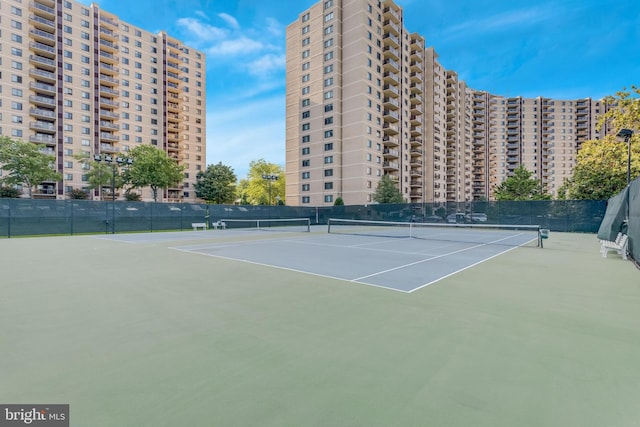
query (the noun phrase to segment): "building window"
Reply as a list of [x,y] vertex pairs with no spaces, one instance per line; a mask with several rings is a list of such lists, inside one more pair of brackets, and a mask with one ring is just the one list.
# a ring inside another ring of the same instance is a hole
[[310,172],[303,172],[302,175],[302,179],[310,179]]
[[306,131],[310,130],[310,125],[309,123],[305,123],[303,124],[302,125],[302,131]]
[[324,60],[327,61],[332,60],[334,55],[332,50],[331,52],[327,52],[324,56]]
[[302,149],[302,155],[309,155],[310,153],[310,149],[309,147],[305,147],[303,148]]
[[307,111],[302,112],[302,119],[305,119],[310,117],[310,111],[307,110]]
[[329,190],[333,189],[333,182],[325,182],[324,184],[324,188],[325,190]]
[[302,107],[306,107],[310,105],[310,99],[303,99],[301,103]]
[[307,204],[310,203],[310,197],[306,196],[302,197],[302,202],[303,204]]
[[324,172],[324,176],[327,177],[333,176],[333,169],[325,169]]
[[333,130],[328,130],[324,132],[324,136],[325,138],[329,138],[333,137]]
[[327,74],[332,72],[334,68],[333,64],[331,64],[324,67],[324,73]]
[[331,34],[333,31],[333,25],[328,25],[330,26],[325,27],[324,32],[325,35]]
[[302,167],[309,167],[310,165],[310,160],[306,159],[302,161]]
[[305,135],[303,136],[302,137],[302,142],[305,143],[310,142],[310,137],[309,135]]
[[333,19],[334,15],[334,13],[332,12],[329,13],[324,16],[324,21],[327,22]]
[[333,98],[333,91],[331,90],[324,92],[324,99],[329,99]]
[[327,125],[333,124],[333,117],[328,117],[324,119],[324,124]]
[[310,191],[310,184],[303,184],[302,187],[302,191]]
[[324,201],[328,203],[334,202],[333,201],[333,195],[325,195],[324,197]]
[[325,151],[329,151],[333,150],[333,143],[325,143],[324,145],[324,149]]
[[324,110],[325,112],[329,112],[333,110],[333,104],[331,103],[325,105]]
[[325,156],[324,161],[325,164],[332,164],[333,162],[333,156]]

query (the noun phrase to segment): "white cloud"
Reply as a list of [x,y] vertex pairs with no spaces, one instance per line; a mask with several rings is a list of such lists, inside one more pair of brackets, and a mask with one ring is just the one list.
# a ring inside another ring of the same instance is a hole
[[507,30],[517,26],[530,26],[548,19],[553,16],[554,12],[544,8],[538,7],[531,7],[533,8],[511,11],[481,19],[475,18],[450,27],[444,31],[451,36],[463,36],[468,38],[470,34],[482,33]]
[[245,55],[264,49],[265,45],[262,43],[249,38],[245,36],[240,36],[239,38],[233,39],[228,39],[214,44],[206,49],[207,55],[232,55],[241,54]]
[[198,10],[194,12],[194,13],[204,19],[209,20],[209,18],[206,14],[205,12]]
[[267,31],[272,35],[276,37],[280,37],[283,33],[283,26],[276,19],[272,18],[267,18]]
[[222,19],[231,27],[236,30],[240,28],[238,21],[232,16],[228,14],[224,13],[219,13],[218,16]]
[[229,34],[228,30],[205,24],[194,18],[181,18],[176,21],[178,25],[194,35],[200,42],[215,41],[226,38]]
[[267,54],[249,63],[249,73],[255,76],[260,77],[266,77],[277,71],[283,70],[285,68],[286,60],[286,54],[275,55],[277,54]]

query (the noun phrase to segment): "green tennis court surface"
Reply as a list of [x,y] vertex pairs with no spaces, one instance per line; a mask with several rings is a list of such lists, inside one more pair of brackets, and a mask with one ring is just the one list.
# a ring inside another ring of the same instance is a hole
[[[633,426],[640,417],[640,369],[640,283],[638,270],[614,255],[602,259],[595,235],[553,233],[543,249],[516,248],[409,294],[376,287],[345,284],[342,280],[169,248],[174,247],[221,246],[246,241],[248,236],[257,241],[315,238],[313,233],[230,233],[223,231],[142,234],[103,240],[92,236],[0,239],[0,380],[0,403],[70,403],[71,426],[175,426],[180,425],[279,426]],[[306,257],[302,249],[295,256]]]

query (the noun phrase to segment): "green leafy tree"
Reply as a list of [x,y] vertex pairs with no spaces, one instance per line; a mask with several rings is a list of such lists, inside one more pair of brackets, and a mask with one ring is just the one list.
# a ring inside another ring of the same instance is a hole
[[518,201],[527,200],[546,200],[551,199],[551,196],[541,191],[540,181],[532,177],[532,173],[526,169],[522,164],[514,171],[514,175],[508,178],[503,182],[495,187],[494,193],[496,200],[514,200]]
[[[241,183],[242,187],[241,199],[244,198],[248,204],[259,205],[274,205],[276,200],[284,200],[285,192],[285,175],[282,166],[267,162],[263,159],[255,161],[251,161],[246,184]],[[263,176],[276,176],[278,180],[271,180],[263,178]]]
[[[576,164],[572,178],[563,185],[559,192],[562,198],[585,200],[598,200],[607,199],[625,188],[627,184],[628,151],[629,145],[624,141],[618,140],[612,135],[607,135],[601,140],[593,140],[584,142],[576,158]],[[605,125],[615,134],[621,129],[629,129],[635,132],[629,142],[631,149],[631,160],[630,165],[631,179],[640,176],[640,127],[640,89],[634,86],[630,91],[622,90],[614,96],[609,96],[603,99],[609,110],[600,118],[598,125],[599,130]]]
[[[90,189],[101,189],[107,186],[109,192],[118,190],[124,187],[125,183],[124,173],[114,164],[103,161],[98,162],[88,155],[83,153],[73,156],[80,162],[89,165],[89,168],[85,172],[86,181]],[[101,190],[101,196],[105,196],[108,194],[103,194]]]
[[141,145],[136,147],[129,152],[129,157],[133,162],[127,168],[124,173],[125,182],[133,188],[139,188],[150,187],[152,191],[154,201],[157,201],[158,190],[167,188],[171,186],[179,184],[184,178],[184,167],[180,165],[174,160],[168,157],[165,152],[151,145]]
[[81,189],[75,188],[70,191],[67,194],[71,200],[72,199],[84,200],[88,198],[88,193]]
[[379,182],[375,193],[373,197],[374,201],[381,203],[403,203],[404,201],[402,195],[391,178],[387,175],[384,175]]
[[334,203],[334,206],[344,206],[344,199],[343,201],[342,197],[337,197]]
[[236,184],[237,178],[232,168],[219,162],[217,165],[209,165],[205,171],[198,172],[197,177],[197,181],[195,185],[195,191],[197,196],[209,202],[219,204],[230,204],[234,202],[236,197]]
[[0,198],[20,198],[20,197],[22,193],[18,189],[14,187],[4,186],[0,186]]
[[38,184],[47,181],[59,181],[63,178],[59,172],[55,171],[53,166],[54,156],[46,154],[40,151],[40,146],[36,144],[19,140],[14,140],[6,136],[0,136],[0,162],[5,173],[1,180],[4,184],[13,185],[20,184],[28,189],[28,197],[32,199],[32,188]]

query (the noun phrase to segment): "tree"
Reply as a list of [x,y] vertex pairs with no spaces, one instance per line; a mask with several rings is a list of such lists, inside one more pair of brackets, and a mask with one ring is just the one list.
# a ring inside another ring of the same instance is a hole
[[54,170],[54,156],[46,154],[40,151],[41,146],[36,144],[19,140],[14,140],[6,136],[0,136],[0,164],[2,164],[2,168],[7,174],[1,178],[2,182],[11,185],[21,184],[28,189],[28,197],[32,199],[32,188],[36,185],[45,181],[59,181],[63,178],[60,173]]
[[344,199],[343,201],[342,197],[337,197],[334,203],[334,206],[344,206]]
[[70,199],[75,199],[84,200],[88,198],[90,196],[84,190],[75,188],[73,189],[67,193]]
[[[592,140],[584,142],[576,158],[576,164],[572,178],[563,185],[560,190],[560,196],[573,199],[596,200],[607,199],[625,188],[627,184],[628,148],[627,142],[619,141],[612,135],[607,135],[601,140]],[[630,165],[631,179],[640,176],[640,136],[638,132],[640,128],[640,91],[638,87],[632,86],[631,91],[624,90],[619,92],[614,96],[605,97],[604,101],[607,111],[599,119],[598,127],[600,131],[604,125],[615,134],[622,128],[636,131],[629,142],[631,149],[631,160]]]
[[373,198],[375,202],[382,203],[403,203],[404,201],[402,195],[391,178],[385,174],[379,182],[375,193]]
[[165,152],[151,145],[141,145],[136,147],[129,152],[129,156],[133,161],[124,172],[124,178],[126,183],[130,184],[132,188],[137,188],[150,187],[152,191],[154,201],[157,201],[157,194],[159,189],[165,189],[182,181],[184,177],[184,167],[180,165],[174,160],[168,157]]
[[235,188],[237,179],[235,174],[232,168],[219,162],[217,165],[209,165],[206,170],[198,172],[197,177],[197,181],[195,185],[195,191],[197,196],[209,202],[220,204],[229,204],[234,202],[236,196],[236,192]]
[[[248,204],[261,205],[274,205],[276,200],[283,200],[285,193],[285,177],[283,168],[281,166],[267,162],[263,158],[250,163],[248,175],[245,184],[241,182],[242,191],[241,196]],[[276,176],[278,180],[266,179],[262,176]]]
[[[577,162],[571,179],[564,184],[559,191],[560,197],[577,200],[605,200],[624,189],[627,183],[627,144],[616,140],[614,136],[608,135],[602,140],[593,140],[584,142],[576,158]],[[632,176],[640,175],[640,144],[633,144],[634,153],[632,164]]]
[[508,178],[503,182],[495,187],[494,193],[496,200],[515,200],[519,201],[526,200],[547,200],[552,197],[542,191],[540,181],[532,177],[532,173],[527,170],[522,164],[514,171],[514,175]]
[[13,187],[4,186],[0,186],[0,198],[20,198],[20,197],[22,193],[17,188]]
[[[87,153],[82,153],[74,156],[79,162],[89,165],[89,166],[85,173],[86,181],[90,189],[100,189],[107,187],[114,192],[118,189],[123,188],[125,184],[125,180],[123,175],[114,164],[110,164],[104,161],[99,162],[94,160]],[[102,191],[100,191],[100,195],[103,196]]]

